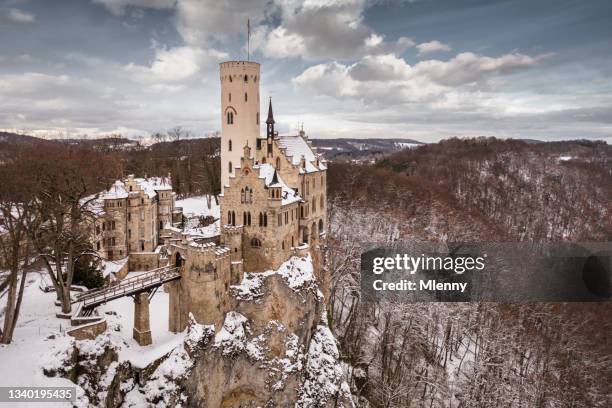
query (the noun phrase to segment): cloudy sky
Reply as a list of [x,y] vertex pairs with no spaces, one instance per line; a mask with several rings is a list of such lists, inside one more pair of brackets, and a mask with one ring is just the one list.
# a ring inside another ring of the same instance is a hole
[[131,136],[182,126],[200,136],[220,129],[218,63],[224,60],[246,58],[246,20],[251,19],[251,58],[262,63],[262,102],[272,95],[281,133],[295,132],[301,121],[311,137],[403,137],[432,142],[446,137],[488,135],[549,140],[584,138],[612,140],[612,2],[608,0],[305,0],[0,0],[0,128],[33,134],[103,135],[116,132]]

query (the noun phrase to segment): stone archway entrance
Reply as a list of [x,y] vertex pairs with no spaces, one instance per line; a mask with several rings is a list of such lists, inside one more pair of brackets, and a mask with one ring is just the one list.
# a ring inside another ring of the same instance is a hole
[[183,267],[185,263],[185,259],[181,256],[180,252],[177,251],[175,257],[175,264],[174,266],[178,268],[182,268]]
[[304,243],[308,243],[309,241],[309,229],[308,227],[304,227],[303,229],[302,238],[302,242]]

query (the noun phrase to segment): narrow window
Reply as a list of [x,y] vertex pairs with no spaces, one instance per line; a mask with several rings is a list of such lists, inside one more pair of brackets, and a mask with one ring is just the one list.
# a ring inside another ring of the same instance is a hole
[[248,76],[246,75],[244,75],[244,82],[247,83],[248,81]]
[[244,98],[246,103],[248,100],[248,95],[245,91]]
[[277,157],[276,160],[276,170],[280,170],[281,163],[280,158],[281,157]]
[[233,171],[233,167],[232,162],[229,162],[228,164],[228,168],[230,175]]
[[229,93],[229,102],[231,102],[231,93]]
[[[260,122],[260,116],[259,112],[257,112],[256,117],[256,124],[258,124],[259,126]],[[258,142],[258,148],[260,148],[260,146]],[[257,141],[259,142],[259,140]]]
[[245,193],[244,189],[241,189],[241,203],[245,203]]
[[232,141],[230,140],[229,139],[228,146],[229,151],[232,151]]

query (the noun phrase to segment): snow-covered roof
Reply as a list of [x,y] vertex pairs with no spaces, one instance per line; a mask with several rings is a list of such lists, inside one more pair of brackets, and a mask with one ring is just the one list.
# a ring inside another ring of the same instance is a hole
[[172,190],[172,188],[171,179],[167,177],[152,177],[147,180],[152,186],[154,190],[159,191],[163,191]]
[[103,193],[101,198],[106,200],[107,199],[122,199],[128,197],[128,193],[123,182],[118,179],[107,191]]
[[280,136],[277,140],[279,147],[285,150],[285,154],[291,160],[293,165],[300,165],[301,159],[303,156],[306,163],[305,170],[307,173],[314,172],[321,170],[326,170],[326,166],[319,160],[319,167],[316,166],[317,156],[303,137],[299,135],[294,136]]
[[146,195],[150,198],[152,198],[156,196],[156,192],[154,186],[154,184],[150,181],[151,179],[148,180],[143,178],[135,178],[134,180],[140,187]]
[[281,187],[282,191],[281,198],[282,196],[281,205],[286,205],[303,200],[296,191],[287,186],[271,164],[267,163],[254,166],[254,169],[259,169],[259,178],[263,178],[267,187]]

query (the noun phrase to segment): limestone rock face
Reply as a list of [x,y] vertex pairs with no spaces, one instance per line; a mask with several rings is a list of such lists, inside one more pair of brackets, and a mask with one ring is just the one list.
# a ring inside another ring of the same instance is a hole
[[348,387],[342,385],[344,381],[334,337],[322,320],[324,313],[324,301],[315,279],[310,258],[294,258],[282,265],[279,270],[260,273],[247,273],[242,283],[231,288],[234,300],[232,306],[233,310],[225,314],[224,326],[215,332],[214,341],[196,356],[193,368],[187,380],[188,402],[190,406],[222,407],[273,407],[352,406]]
[[80,406],[127,407],[155,406],[168,407],[354,407],[341,367],[335,339],[325,321],[324,298],[318,286],[310,257],[293,257],[277,270],[258,273],[246,273],[242,282],[230,288],[230,302],[221,327],[199,324],[193,315],[189,315],[185,340],[181,345],[145,368],[136,370],[127,362],[118,362],[115,349],[106,332],[94,341],[75,342],[61,351],[58,365],[63,368],[49,367],[47,375],[61,375],[70,378],[82,386],[85,393],[80,399]]

